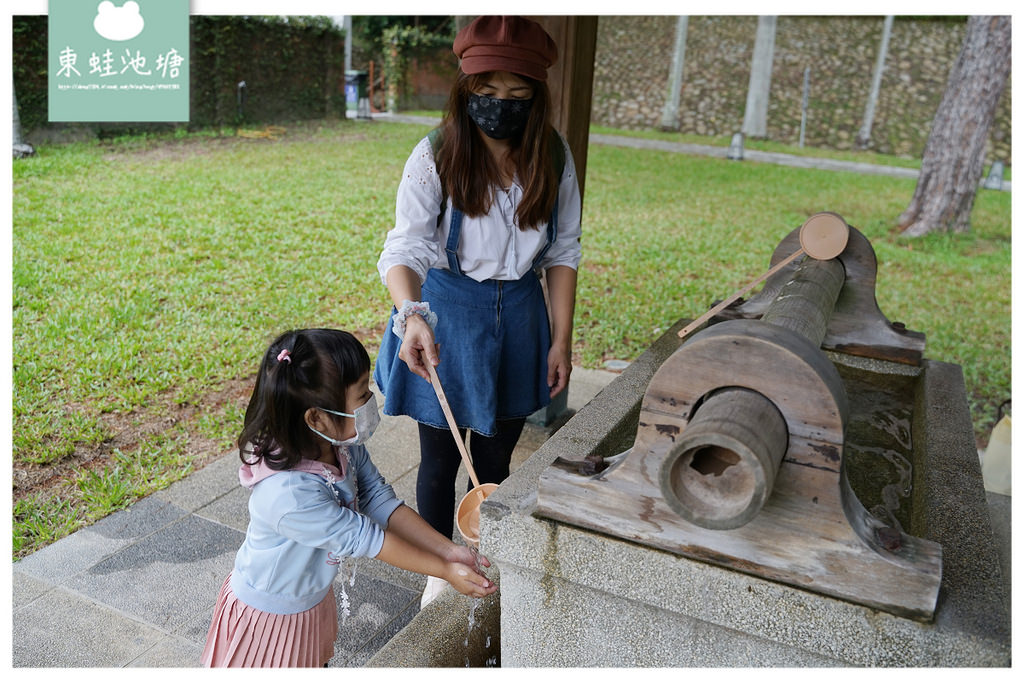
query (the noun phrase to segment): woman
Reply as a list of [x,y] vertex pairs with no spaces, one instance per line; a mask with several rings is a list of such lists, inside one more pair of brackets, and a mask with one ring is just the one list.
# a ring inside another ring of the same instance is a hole
[[[471,452],[479,481],[499,483],[508,476],[510,459],[526,418],[566,388],[571,370],[571,342],[577,270],[580,256],[580,195],[571,153],[549,123],[550,97],[546,83],[547,68],[557,59],[557,46],[539,24],[519,17],[484,16],[460,31],[452,45],[461,65],[437,139],[423,138],[407,161],[397,195],[395,228],[389,232],[377,267],[395,305],[379,355],[374,379],[385,395],[384,414],[411,416],[418,422],[421,456],[417,485],[417,503],[421,516],[444,536],[452,536],[459,452],[430,383],[426,362],[435,366],[460,429],[474,431]],[[429,579],[423,605],[445,584]],[[538,273],[545,272],[550,306],[548,311]]]

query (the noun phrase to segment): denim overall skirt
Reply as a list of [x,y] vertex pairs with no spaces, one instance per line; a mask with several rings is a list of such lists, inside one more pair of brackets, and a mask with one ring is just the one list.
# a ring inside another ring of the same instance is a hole
[[[464,214],[453,206],[449,236],[445,248],[450,269],[431,268],[422,287],[422,298],[439,317],[433,336],[440,346],[437,373],[458,426],[490,437],[496,433],[496,421],[526,417],[550,403],[550,390],[547,384],[547,357],[550,346],[550,326],[537,266],[557,236],[557,201],[548,226],[546,243],[533,262],[533,269],[517,281],[490,280],[479,282],[462,273],[456,253]],[[402,341],[392,331],[394,307],[377,358],[373,379],[384,395],[384,415],[408,415],[418,422],[443,430],[449,427],[432,385],[412,372],[398,356]]]

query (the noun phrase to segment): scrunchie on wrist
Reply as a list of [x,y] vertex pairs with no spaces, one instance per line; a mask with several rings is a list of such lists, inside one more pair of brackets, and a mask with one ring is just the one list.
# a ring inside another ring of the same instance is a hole
[[392,330],[400,339],[404,339],[404,335],[406,328],[406,319],[411,315],[420,315],[433,331],[437,323],[437,315],[430,310],[429,302],[416,302],[404,300],[402,306],[395,312]]

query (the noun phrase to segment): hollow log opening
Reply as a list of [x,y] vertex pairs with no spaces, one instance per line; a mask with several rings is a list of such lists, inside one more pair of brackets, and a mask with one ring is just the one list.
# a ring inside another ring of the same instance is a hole
[[721,476],[727,468],[740,462],[741,458],[737,453],[729,449],[716,446],[696,449],[690,457],[690,467],[703,475]]
[[740,527],[754,517],[770,493],[776,473],[788,443],[788,432],[785,420],[772,402],[759,393],[751,390],[732,387],[717,390],[709,395],[696,410],[686,429],[661,465],[658,482],[669,506],[686,520],[708,529],[727,529]]

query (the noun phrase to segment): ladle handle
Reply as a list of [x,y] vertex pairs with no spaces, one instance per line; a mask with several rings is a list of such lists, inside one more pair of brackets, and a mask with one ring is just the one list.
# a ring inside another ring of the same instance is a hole
[[759,283],[777,272],[800,256],[805,254],[804,248],[800,248],[796,252],[785,258],[762,275],[713,307],[679,331],[678,336],[683,339],[712,317],[722,311],[740,297],[748,292]]
[[426,363],[431,379],[431,383],[434,389],[456,443],[474,487],[479,487],[480,483],[474,469],[468,452],[460,434],[449,404],[440,382],[435,368],[432,363],[427,360]]

